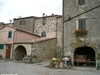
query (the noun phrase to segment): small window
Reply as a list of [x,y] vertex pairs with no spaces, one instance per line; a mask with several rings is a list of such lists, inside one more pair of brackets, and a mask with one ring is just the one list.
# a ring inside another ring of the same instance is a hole
[[20,25],[25,25],[25,21],[20,21]]
[[43,17],[43,19],[42,24],[45,25],[46,23],[46,17]]
[[78,4],[81,5],[83,5],[85,2],[85,0],[78,0]]
[[46,37],[46,32],[44,30],[41,34],[41,37]]
[[8,34],[8,38],[12,38],[12,31],[9,31]]
[[4,47],[4,45],[2,44],[0,44],[0,49],[3,49]]
[[78,29],[81,30],[86,30],[86,20],[85,19],[81,19],[79,20],[78,21]]

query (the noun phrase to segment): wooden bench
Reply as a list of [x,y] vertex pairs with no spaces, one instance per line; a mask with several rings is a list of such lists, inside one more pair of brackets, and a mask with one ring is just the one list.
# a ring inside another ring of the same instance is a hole
[[76,55],[74,62],[78,63],[76,64],[78,65],[80,63],[86,63],[87,62],[86,57],[87,56],[82,55],[78,55],[77,57]]

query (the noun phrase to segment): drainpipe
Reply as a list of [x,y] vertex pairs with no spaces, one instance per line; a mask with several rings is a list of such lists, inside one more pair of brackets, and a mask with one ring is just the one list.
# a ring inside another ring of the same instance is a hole
[[63,0],[62,4],[63,2],[62,6],[63,4],[63,7],[62,10],[63,8],[62,13],[63,11],[62,20],[62,54],[64,57],[64,0]]
[[16,30],[13,32],[13,37],[11,38],[13,38],[12,42],[12,46],[11,51],[10,59],[13,59],[13,57],[14,45],[15,34]]
[[57,57],[57,24],[58,26],[57,20],[58,20],[56,16],[56,38],[55,49],[55,57]]

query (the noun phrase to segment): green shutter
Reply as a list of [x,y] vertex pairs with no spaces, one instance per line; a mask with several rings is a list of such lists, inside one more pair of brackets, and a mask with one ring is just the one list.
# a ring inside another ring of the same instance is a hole
[[0,49],[3,49],[4,45],[2,44],[0,44]]
[[8,38],[11,38],[12,36],[12,31],[9,31],[8,34]]

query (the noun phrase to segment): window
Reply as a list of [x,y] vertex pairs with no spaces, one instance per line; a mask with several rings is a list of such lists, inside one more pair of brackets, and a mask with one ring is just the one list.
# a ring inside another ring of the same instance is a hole
[[0,49],[3,49],[4,45],[2,44],[0,44]]
[[41,34],[41,37],[46,37],[46,32],[44,30]]
[[86,23],[85,19],[81,19],[79,20],[78,21],[78,29],[81,30],[86,30]]
[[45,25],[46,23],[46,17],[43,17],[43,21],[42,24]]
[[12,36],[12,31],[9,31],[8,34],[8,38],[11,38]]
[[25,21],[20,21],[20,25],[25,25]]
[[83,5],[85,2],[85,0],[78,0],[78,4]]

